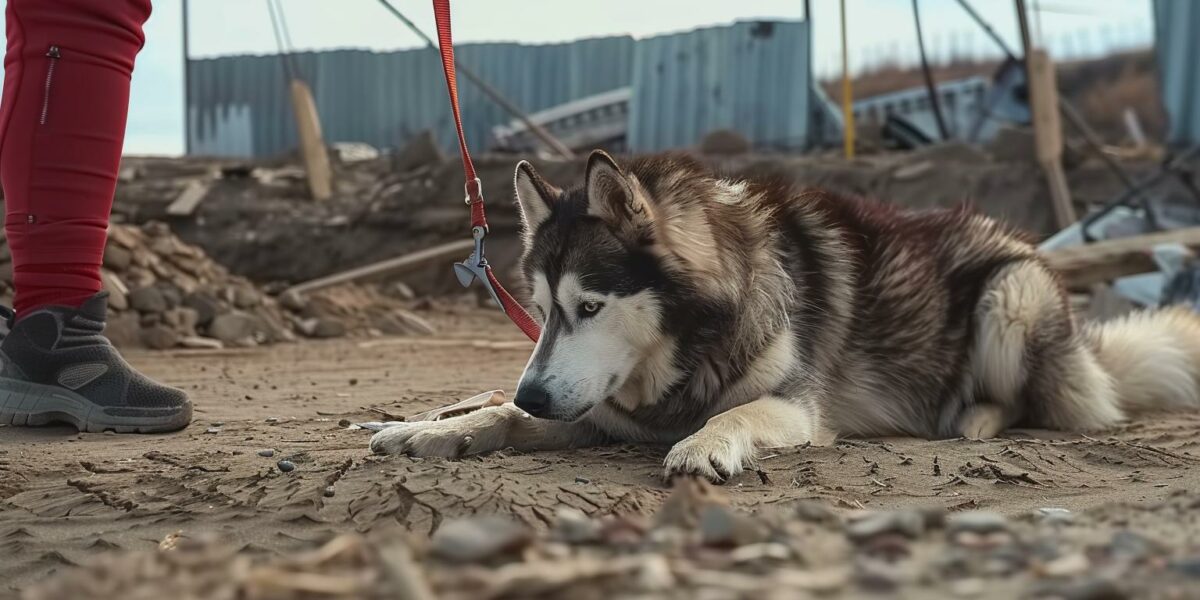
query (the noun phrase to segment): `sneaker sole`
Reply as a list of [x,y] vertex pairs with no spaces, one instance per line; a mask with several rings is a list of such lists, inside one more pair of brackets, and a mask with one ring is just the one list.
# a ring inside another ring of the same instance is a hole
[[42,426],[58,423],[72,424],[81,432],[99,433],[106,431],[121,433],[160,433],[180,430],[190,424],[192,415],[191,401],[186,401],[182,406],[171,409],[137,409],[140,414],[129,416],[113,415],[106,413],[103,407],[65,388],[45,385],[0,377],[0,424],[19,426]]

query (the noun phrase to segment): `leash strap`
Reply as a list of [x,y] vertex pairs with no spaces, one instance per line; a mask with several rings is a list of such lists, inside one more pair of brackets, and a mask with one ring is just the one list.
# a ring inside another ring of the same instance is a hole
[[488,231],[481,183],[469,153],[461,119],[456,79],[454,53],[451,29],[450,0],[432,0],[437,29],[440,52],[464,170],[466,201],[470,207],[472,231],[476,249],[466,261],[455,265],[456,274],[464,285],[469,285],[473,279],[479,279],[503,309],[512,322],[532,340],[537,341],[540,333],[540,326],[517,301],[502,287],[485,258],[483,241]]

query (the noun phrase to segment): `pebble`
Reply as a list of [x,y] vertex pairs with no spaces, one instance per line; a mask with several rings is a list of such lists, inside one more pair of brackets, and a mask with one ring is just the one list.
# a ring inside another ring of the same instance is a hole
[[1127,530],[1123,530],[1114,533],[1110,544],[1110,550],[1113,557],[1133,561],[1138,561],[1158,550],[1158,544],[1143,536]]
[[272,449],[266,449],[260,450],[257,454],[261,457],[267,457],[265,458],[273,457],[276,452]]
[[966,511],[953,516],[949,519],[948,524],[951,533],[964,532],[970,532],[984,534],[1008,530],[1008,522],[1006,518],[996,513],[984,511]]
[[1088,579],[1081,581],[1076,581],[1039,586],[1028,596],[1040,598],[1045,597],[1066,600],[1126,600],[1130,596],[1117,585],[1111,581],[1099,579]]
[[1175,571],[1194,578],[1200,578],[1200,556],[1175,560],[1170,563],[1170,568]]
[[293,462],[286,460],[280,460],[277,464],[278,469],[282,472],[287,473],[295,470],[296,466]]
[[484,516],[455,520],[446,523],[433,534],[430,544],[431,553],[441,558],[458,563],[478,562],[523,549],[532,539],[531,533],[526,527],[506,518],[495,516]]
[[222,430],[218,427],[210,427],[205,430],[206,435],[207,434],[216,434],[221,433]]
[[323,495],[324,497],[329,498],[333,497],[335,494],[335,489],[332,485],[324,488]]
[[1074,522],[1076,516],[1070,510],[1063,508],[1044,507],[1046,508],[1039,508],[1037,512],[1042,521],[1049,524],[1058,525],[1066,525]]
[[853,540],[860,543],[879,535],[891,533],[898,533],[910,538],[917,538],[924,532],[926,521],[923,514],[913,511],[888,511],[870,514],[849,524],[846,529],[847,535]]
[[575,477],[575,483],[582,484],[586,484],[590,483],[590,480],[586,478],[580,476],[576,476],[578,477]]
[[571,508],[560,508],[557,512],[553,532],[555,538],[564,542],[572,544],[581,544],[594,542],[600,539],[601,529],[599,523],[591,519],[579,510]]
[[265,420],[266,423],[271,424],[278,423],[279,419],[275,417],[270,417],[266,419]]
[[214,427],[222,427],[224,426],[224,422],[214,422],[210,424]]
[[1080,553],[1074,553],[1065,555],[1043,565],[1040,570],[1044,576],[1053,577],[1064,578],[1082,574],[1088,571],[1091,565],[1087,557]]

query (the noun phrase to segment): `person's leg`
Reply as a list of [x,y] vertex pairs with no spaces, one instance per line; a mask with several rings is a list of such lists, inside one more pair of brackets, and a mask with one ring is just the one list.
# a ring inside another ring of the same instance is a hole
[[19,317],[46,305],[78,306],[101,289],[99,273],[126,125],[131,75],[135,57],[144,42],[142,27],[150,12],[150,0],[11,0],[7,8],[9,43],[6,56],[3,109],[0,113],[0,174],[6,199],[6,230],[14,267],[15,309]]
[[132,369],[102,335],[106,314],[107,295],[101,291],[100,269],[126,124],[132,67],[143,42],[142,25],[150,14],[149,0],[9,0],[7,10],[8,42],[3,99],[0,108],[0,177],[6,201],[5,229],[14,267],[15,314],[9,316],[11,330],[0,345],[0,424],[39,425],[57,421],[73,422],[80,430],[169,431],[188,425],[192,408],[184,392],[155,383]]

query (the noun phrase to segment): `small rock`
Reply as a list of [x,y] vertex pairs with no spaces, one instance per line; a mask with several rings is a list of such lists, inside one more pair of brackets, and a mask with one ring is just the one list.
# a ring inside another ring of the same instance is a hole
[[1069,509],[1061,508],[1046,507],[1037,509],[1037,513],[1042,521],[1051,524],[1060,525],[1071,524],[1074,520],[1074,515]]
[[793,504],[792,509],[795,516],[801,520],[806,522],[826,524],[831,524],[839,522],[839,518],[825,503],[813,500],[804,499],[806,500],[799,500]]
[[395,282],[390,289],[393,295],[402,300],[410,301],[416,299],[416,294],[410,286],[403,282]]
[[118,272],[123,271],[129,267],[132,262],[132,253],[127,249],[115,244],[106,244],[103,256],[103,266]]
[[222,312],[220,302],[212,295],[208,292],[198,291],[187,295],[183,300],[183,305],[196,311],[197,319],[198,326],[207,326]]
[[162,293],[157,287],[144,287],[132,291],[128,295],[129,302],[132,308],[142,313],[161,313],[167,309],[167,302]]
[[874,536],[889,533],[898,533],[911,538],[919,537],[925,530],[925,518],[921,513],[914,511],[890,511],[874,513],[851,523],[847,526],[846,533],[853,540],[860,542],[867,540]]
[[1170,562],[1170,568],[1175,571],[1194,578],[1200,578],[1200,556],[1175,560]]
[[702,543],[711,546],[742,546],[765,541],[770,534],[765,524],[741,514],[737,513],[730,507],[714,504],[703,507],[700,512],[698,527],[700,531]]
[[224,344],[219,340],[198,336],[186,336],[179,339],[179,344],[185,348],[200,349],[220,349],[224,348]]
[[275,456],[275,451],[272,449],[265,449],[258,452],[258,456],[267,458]]
[[460,563],[477,562],[523,549],[532,539],[531,533],[526,527],[508,519],[497,516],[485,516],[449,521],[434,533],[431,539],[431,552],[441,558]]
[[590,483],[590,480],[586,478],[581,476],[576,476],[574,482],[580,484],[586,484]]
[[217,434],[222,432],[221,428],[217,427],[210,427],[206,429],[205,433],[208,434]]
[[213,421],[212,426],[217,427],[223,427],[224,423],[222,422],[214,422]]
[[270,417],[266,419],[265,418],[265,422],[269,424],[274,424],[279,422],[279,419],[276,417]]
[[142,329],[140,336],[142,342],[146,347],[158,350],[162,350],[176,347],[179,343],[180,337],[176,331],[167,326],[161,324],[157,324],[148,328]]
[[1053,598],[1057,600],[1125,600],[1131,597],[1115,583],[1111,581],[1102,579],[1084,579],[1086,580],[1061,583],[1053,583],[1036,586],[1027,597],[1042,598]]
[[266,329],[258,318],[250,314],[238,311],[234,311],[226,314],[218,315],[209,326],[208,335],[227,344],[238,344],[245,345],[246,341],[256,341],[265,334]]
[[308,306],[308,302],[303,295],[294,291],[286,291],[277,298],[279,302],[283,307],[296,312],[301,312]]
[[965,511],[952,516],[948,522],[950,533],[965,532],[981,533],[983,534],[1008,530],[1008,521],[1000,514],[984,511]]
[[1040,572],[1045,576],[1063,578],[1076,576],[1087,572],[1091,565],[1089,560],[1083,553],[1075,553],[1065,555],[1041,566]]
[[329,338],[342,337],[346,332],[346,326],[341,320],[330,317],[319,317],[315,318],[306,319],[300,322],[299,327],[302,333],[309,337],[324,339]]
[[323,496],[327,498],[333,497],[335,494],[335,489],[333,485],[324,487]]
[[281,460],[277,462],[277,467],[281,472],[286,473],[294,471],[296,467],[294,463],[288,460]]
[[582,512],[572,508],[560,508],[556,514],[556,520],[551,534],[558,540],[571,544],[578,544],[591,543],[600,539],[601,529],[600,524],[588,517]]
[[116,346],[122,348],[134,348],[142,345],[141,329],[138,316],[133,313],[110,315],[104,330],[104,335]]
[[1151,555],[1162,552],[1160,544],[1141,535],[1127,530],[1121,530],[1113,534],[1110,546],[1110,551],[1115,558],[1137,562]]
[[352,379],[349,379],[348,384],[350,386],[354,386],[358,384],[358,379],[354,378],[350,378]]
[[262,300],[261,295],[249,285],[238,285],[233,288],[232,297],[232,301],[235,307],[243,309],[247,309],[261,304]]
[[156,286],[162,296],[166,305],[167,310],[178,308],[182,302],[182,296],[179,291],[174,285],[165,282],[161,282]]

